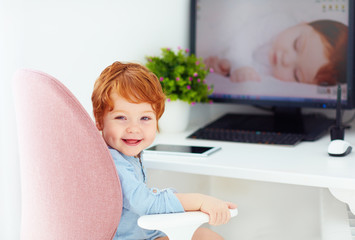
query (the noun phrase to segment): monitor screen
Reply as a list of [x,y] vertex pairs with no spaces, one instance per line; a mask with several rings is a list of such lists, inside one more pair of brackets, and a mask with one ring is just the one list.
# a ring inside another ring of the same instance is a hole
[[354,84],[353,73],[354,41],[353,37],[354,19],[353,1],[344,0],[215,0],[192,0],[191,11],[192,15],[191,36],[191,49],[198,57],[202,57],[206,66],[212,70],[206,79],[206,83],[214,85],[214,91],[211,97],[215,102],[231,102],[258,105],[302,107],[335,108],[337,99],[337,86],[341,84],[341,100],[344,108],[353,108],[353,90]]

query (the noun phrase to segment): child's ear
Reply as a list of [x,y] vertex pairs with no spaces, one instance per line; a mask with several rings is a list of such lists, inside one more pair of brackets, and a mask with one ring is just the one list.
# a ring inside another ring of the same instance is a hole
[[99,131],[102,131],[102,127],[100,123],[98,122],[96,122],[96,126]]

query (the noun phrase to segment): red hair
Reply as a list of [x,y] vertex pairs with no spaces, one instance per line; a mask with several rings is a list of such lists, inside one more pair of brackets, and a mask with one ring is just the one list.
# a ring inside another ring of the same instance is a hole
[[319,33],[326,47],[326,55],[330,62],[326,64],[319,69],[316,75],[315,80],[318,85],[335,85],[338,83],[342,83],[346,82],[347,53],[348,33],[348,28],[342,23],[330,20],[321,20],[308,23],[315,31]]
[[139,64],[133,63],[128,63],[114,62],[113,64],[104,69],[94,84],[94,89],[92,95],[93,112],[96,122],[101,125],[104,115],[108,111],[112,111],[114,105],[110,97],[111,93],[113,91],[124,98],[128,101],[134,103],[150,103],[155,113],[158,121],[164,112],[165,104],[165,97],[160,83],[157,77],[145,67]]

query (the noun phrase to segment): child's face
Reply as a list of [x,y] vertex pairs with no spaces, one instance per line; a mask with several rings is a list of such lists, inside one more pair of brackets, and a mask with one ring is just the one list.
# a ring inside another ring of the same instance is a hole
[[313,83],[319,68],[329,62],[325,54],[325,47],[320,35],[310,26],[306,23],[302,23],[285,30],[275,37],[269,57],[272,68],[272,75],[280,80],[290,82]]
[[98,129],[102,131],[102,135],[108,145],[124,154],[128,156],[136,156],[153,142],[157,131],[157,122],[156,115],[149,103],[130,103],[124,98],[113,92],[110,97],[114,104],[113,110],[105,113],[103,120],[101,125],[98,125]]

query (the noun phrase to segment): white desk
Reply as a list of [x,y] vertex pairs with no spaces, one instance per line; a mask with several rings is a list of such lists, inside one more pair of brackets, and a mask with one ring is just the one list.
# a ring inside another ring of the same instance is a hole
[[[348,203],[353,213],[355,213],[355,149],[347,157],[330,157],[327,153],[327,148],[330,140],[328,135],[315,142],[302,142],[294,147],[257,144],[234,143],[228,142],[187,139],[185,138],[196,129],[194,128],[183,133],[175,134],[159,133],[155,143],[162,143],[192,145],[221,146],[223,149],[206,158],[202,158],[154,155],[145,155],[145,166],[149,168],[197,174],[270,182],[293,184],[307,186],[329,188],[333,195],[341,201]],[[345,140],[355,145],[355,130],[345,132]]]

